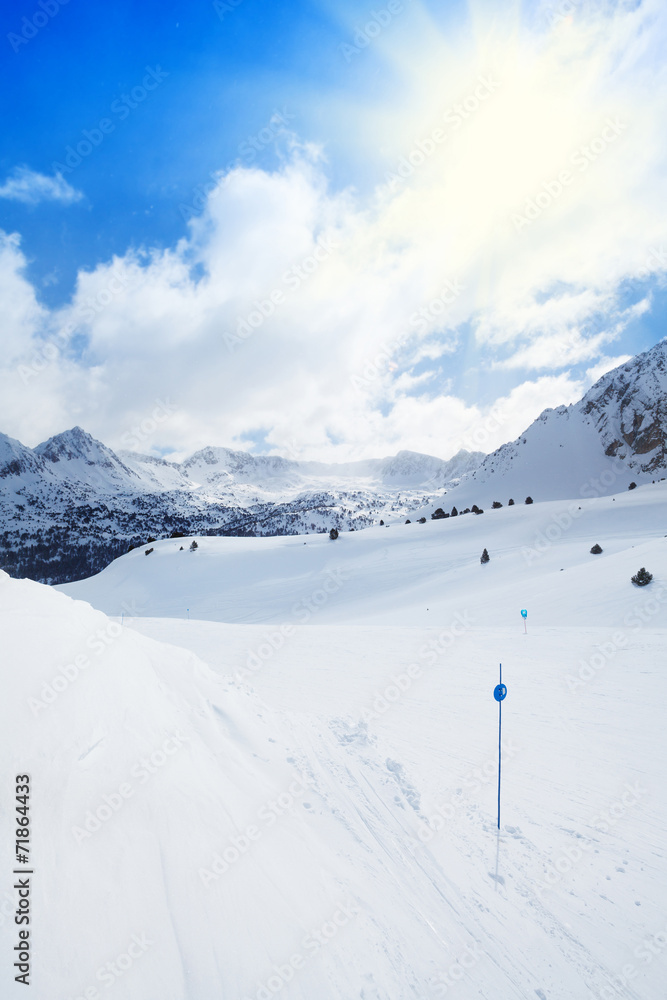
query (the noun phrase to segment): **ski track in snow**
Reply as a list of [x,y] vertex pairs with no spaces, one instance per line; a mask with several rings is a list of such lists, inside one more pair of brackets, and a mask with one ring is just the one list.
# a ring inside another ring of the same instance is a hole
[[[1,721],[4,787],[11,790],[15,773],[31,773],[34,799],[34,994],[40,1000],[78,1000],[89,989],[115,1000],[421,1000],[441,996],[467,1000],[663,1000],[667,954],[653,938],[665,932],[665,670],[667,550],[664,540],[664,486],[590,502],[583,516],[534,561],[520,553],[560,508],[546,504],[425,525],[355,533],[339,545],[318,538],[297,549],[293,539],[202,539],[194,556],[157,542],[154,563],[130,553],[94,579],[61,589],[111,610],[143,593],[161,615],[116,622],[52,589],[0,575],[5,691]],[[498,707],[492,696],[501,659],[509,696],[503,704],[502,830],[496,830]],[[146,935],[152,945],[106,988],[97,971],[126,950],[133,935]],[[291,611],[338,568],[347,578],[304,623]],[[84,650],[90,663],[37,711],[29,704]],[[133,791],[90,835],[72,835],[125,781]],[[167,617],[187,601],[229,611],[230,622]],[[0,945],[7,956],[16,942],[8,881],[0,920]],[[631,586],[628,576],[644,562],[656,577],[645,593]],[[3,871],[13,869],[11,836],[3,837]],[[89,642],[101,630],[111,638],[99,654]],[[25,995],[6,978],[0,997]],[[517,613],[529,607],[527,636]],[[492,562],[478,565],[485,544]],[[603,556],[587,551],[599,539]]]

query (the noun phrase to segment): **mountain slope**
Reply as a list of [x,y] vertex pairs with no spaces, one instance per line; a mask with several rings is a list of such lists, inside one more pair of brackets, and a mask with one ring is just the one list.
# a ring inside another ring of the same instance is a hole
[[448,461],[408,452],[386,459],[340,465],[298,462],[274,456],[256,456],[224,448],[205,448],[180,464],[128,452],[118,455],[77,426],[31,449],[3,435],[0,440],[0,563],[12,576],[27,576],[51,583],[91,576],[132,544],[177,533],[253,535],[292,534],[363,528],[384,517],[403,515],[422,505],[462,472],[478,464],[483,455],[463,452]]
[[604,496],[663,477],[667,453],[667,341],[603,376],[576,405],[545,410],[519,438],[487,456],[461,451],[448,461],[404,450],[393,457],[336,464],[297,461],[276,456],[256,456],[226,448],[204,448],[180,464],[129,452],[115,453],[77,427],[31,450],[5,436],[0,437],[0,562],[13,576],[27,575],[50,582],[80,579],[95,573],[132,544],[177,533],[251,536],[312,533],[366,528],[382,520],[392,523],[432,516],[436,509],[465,511],[475,504],[487,511],[494,501],[557,500]]
[[[236,622],[126,617],[123,625],[49,588],[0,576],[0,626],[3,638],[0,750],[5,788],[26,771],[34,784],[33,985],[39,1000],[114,994],[126,1000],[271,1000],[420,1000],[437,995],[474,1000],[578,1000],[589,997],[653,1000],[663,996],[665,759],[659,751],[664,729],[667,550],[663,520],[666,483],[583,502],[568,527],[562,515],[575,505],[553,502],[428,523],[370,529],[338,538],[203,538],[193,554],[163,540],[149,556],[133,551],[93,580],[66,588],[98,603],[104,580],[117,586],[112,603],[146,588],[150,613],[180,614],[186,596],[206,611]],[[509,695],[503,705],[502,819],[497,831],[498,709],[493,697],[500,661]],[[14,869],[12,812],[4,811],[0,846],[5,872]],[[628,573],[644,561],[656,576],[645,592],[633,588]],[[17,927],[9,919],[0,921],[2,948],[11,955]],[[26,991],[9,980],[2,997],[12,1000]],[[17,897],[8,884],[3,913],[11,914]],[[488,566],[478,563],[483,540],[492,555]],[[588,553],[593,538],[604,546],[600,556]],[[529,608],[528,635],[517,612]],[[239,624],[244,609],[255,625]]]
[[519,502],[529,495],[536,499],[563,499],[607,495],[627,487],[633,480],[638,484],[654,481],[666,473],[667,437],[667,340],[606,374],[576,404],[545,410],[519,438],[497,449],[451,491],[447,500],[461,509],[474,503],[486,509],[494,499],[505,504],[510,497]]
[[[519,622],[519,609],[529,608],[531,620],[553,626],[612,625],[626,616],[640,592],[629,579],[643,564],[667,585],[667,543],[664,511],[667,500],[667,482],[615,495],[573,502],[557,501],[521,505],[443,520],[370,528],[362,532],[344,533],[334,542],[326,536],[257,538],[200,538],[195,553],[179,540],[163,540],[119,558],[96,577],[62,586],[64,593],[89,602],[108,614],[202,619],[234,623],[319,623],[352,622],[376,625],[449,625],[458,615],[487,627]],[[652,617],[667,627],[667,601],[662,598]],[[492,560],[482,567],[479,556],[486,547]],[[600,556],[589,553],[595,542],[603,547]],[[646,592],[651,597],[661,588],[658,582]]]

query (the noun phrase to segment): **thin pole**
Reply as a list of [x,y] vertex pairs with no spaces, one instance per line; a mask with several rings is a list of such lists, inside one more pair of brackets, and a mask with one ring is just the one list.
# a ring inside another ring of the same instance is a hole
[[[500,830],[500,812],[501,790],[501,727],[502,705],[502,700],[499,700],[499,758],[498,781],[498,830]],[[502,664],[500,664],[500,683],[502,686]]]

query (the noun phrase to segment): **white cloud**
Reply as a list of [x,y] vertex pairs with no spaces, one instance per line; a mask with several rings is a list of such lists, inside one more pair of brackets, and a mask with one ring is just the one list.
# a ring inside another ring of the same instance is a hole
[[[132,252],[80,275],[72,302],[52,315],[41,310],[21,274],[18,246],[9,243],[6,277],[15,300],[17,357],[40,357],[45,344],[57,344],[56,353],[40,372],[18,381],[16,363],[5,359],[0,427],[31,443],[77,421],[116,447],[130,428],[149,416],[159,399],[169,399],[176,410],[145,443],[183,453],[208,443],[241,446],[262,433],[273,451],[333,459],[385,454],[407,447],[447,457],[484,427],[483,451],[520,434],[544,407],[573,402],[587,387],[562,368],[586,361],[593,371],[610,344],[648,302],[631,307],[619,299],[620,284],[636,274],[664,237],[660,204],[666,185],[663,121],[667,97],[656,58],[666,34],[667,12],[653,0],[592,21],[578,14],[566,32],[532,38],[508,25],[506,37],[480,35],[476,49],[422,38],[422,52],[403,51],[404,100],[383,113],[347,122],[361,149],[379,142],[390,167],[420,147],[437,126],[448,134],[403,182],[388,184],[380,164],[372,197],[328,189],[323,161],[311,148],[297,146],[280,171],[235,168],[222,180],[183,240],[169,250]],[[495,363],[505,368],[497,411],[468,403],[456,394],[457,377],[470,366],[490,370]],[[569,164],[574,180],[519,232],[511,219]],[[582,171],[571,160],[617,117],[627,124]],[[474,98],[481,77],[499,81],[485,100]],[[511,386],[512,373],[521,368],[542,374]],[[437,372],[442,394],[434,394],[428,364]],[[419,361],[420,373],[399,374]]]
[[70,204],[79,201],[83,198],[83,194],[74,188],[59,174],[50,177],[23,166],[15,168],[13,172],[0,187],[0,198],[22,202],[31,205],[35,205],[43,201],[56,201],[65,204]]

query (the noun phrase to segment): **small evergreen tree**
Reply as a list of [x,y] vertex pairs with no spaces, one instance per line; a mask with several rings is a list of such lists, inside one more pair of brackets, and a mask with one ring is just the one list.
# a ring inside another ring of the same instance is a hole
[[191,543],[189,551],[193,552],[197,550],[198,548],[198,543],[193,539],[192,543]]
[[653,577],[643,566],[631,579],[632,583],[637,586],[646,586],[652,581]]
[[458,511],[456,507],[457,506],[453,506],[450,517],[451,516],[454,517],[454,516],[458,516]]
[[418,523],[422,524],[425,523],[426,523],[426,517],[422,516],[422,517],[418,519]]
[[434,519],[441,519],[446,516],[444,511],[442,508],[438,508],[432,513],[431,518]]
[[329,534],[329,536],[331,540],[335,540],[338,538],[339,534],[338,530],[335,528],[331,528]]
[[492,509],[498,509],[503,507],[502,503],[498,501],[493,501],[492,505]]
[[147,555],[151,554],[154,550],[152,547],[145,550],[145,555]]
[[628,487],[629,491],[630,490],[636,489],[637,485],[635,482],[631,482]]
[[410,524],[411,522],[410,518],[406,519],[405,524]]
[[490,561],[490,557],[486,548],[485,547],[480,558],[480,560],[481,564],[485,564],[489,562]]
[[528,496],[525,500],[525,504],[532,504],[533,502],[533,501],[532,497]]
[[601,546],[597,543],[590,549],[590,554],[601,554],[603,550],[602,550]]
[[384,520],[381,519],[380,522],[380,526],[384,526]]

